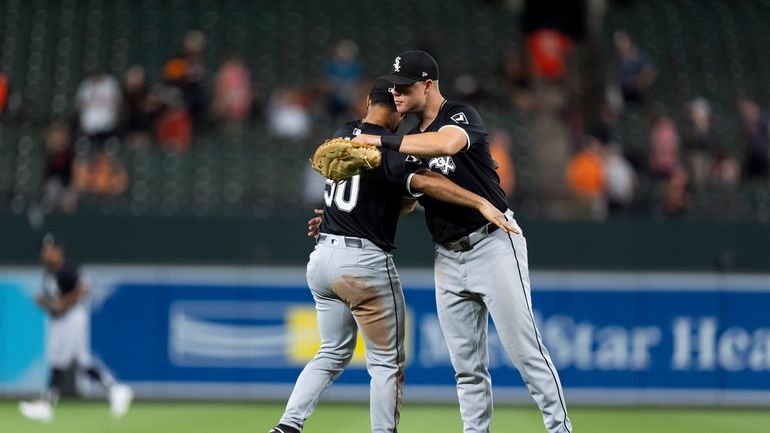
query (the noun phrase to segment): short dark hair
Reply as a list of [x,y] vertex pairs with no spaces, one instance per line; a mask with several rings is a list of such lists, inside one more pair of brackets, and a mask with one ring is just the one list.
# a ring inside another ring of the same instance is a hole
[[381,92],[373,92],[369,95],[370,97],[370,103],[373,105],[380,105],[390,109],[392,111],[397,111],[393,96],[391,93]]

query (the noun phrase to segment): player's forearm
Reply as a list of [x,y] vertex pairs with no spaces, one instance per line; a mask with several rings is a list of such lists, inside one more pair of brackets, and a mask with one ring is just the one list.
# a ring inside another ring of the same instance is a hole
[[429,132],[425,133],[409,135],[404,136],[400,147],[399,152],[410,155],[427,158],[439,156],[452,155],[462,149],[465,143],[454,135],[446,134],[439,132]]
[[408,198],[404,198],[402,202],[401,208],[400,211],[399,216],[403,216],[408,214],[412,212],[416,207],[417,203],[417,200],[415,199]]
[[456,205],[476,209],[480,209],[487,201],[482,197],[459,186],[442,175],[428,171],[423,171],[412,177],[411,189],[419,191],[435,199]]
[[38,296],[36,299],[36,303],[38,307],[47,312],[53,314],[54,308],[54,304],[53,300],[44,296]]
[[467,144],[467,135],[463,133],[461,129],[457,128],[445,128],[436,132],[430,132],[408,135],[379,136],[366,134],[361,134],[352,141],[361,142],[415,156],[428,158],[438,156],[453,155],[463,149]]

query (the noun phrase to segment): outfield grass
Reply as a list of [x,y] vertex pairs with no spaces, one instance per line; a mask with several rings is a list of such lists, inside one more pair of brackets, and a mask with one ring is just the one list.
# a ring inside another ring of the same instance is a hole
[[[59,405],[54,422],[50,424],[39,424],[26,420],[18,414],[16,401],[0,401],[0,432],[6,433],[265,433],[277,421],[283,409],[283,404],[263,403],[176,403],[138,402],[123,420],[111,420],[106,403],[65,401]],[[573,407],[570,413],[577,433],[770,433],[770,410],[616,408]],[[362,405],[327,404],[321,404],[304,429],[304,433],[366,433],[369,429],[368,408]],[[401,433],[460,433],[462,429],[457,409],[452,406],[406,405],[403,410],[400,429]],[[545,433],[542,421],[536,407],[497,407],[495,411],[492,431],[496,433]]]

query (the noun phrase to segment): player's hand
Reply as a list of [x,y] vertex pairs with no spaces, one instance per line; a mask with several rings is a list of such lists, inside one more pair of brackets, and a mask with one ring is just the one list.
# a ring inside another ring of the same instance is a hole
[[319,235],[320,231],[320,227],[322,219],[324,212],[322,209],[314,209],[314,212],[317,216],[313,218],[308,221],[308,236],[315,238]]
[[487,200],[478,210],[486,219],[507,233],[520,234],[520,231],[509,222],[504,214],[501,212],[489,202]]
[[48,311],[50,310],[51,303],[49,298],[46,296],[42,295],[38,295],[35,300],[36,304],[42,309]]
[[50,314],[54,317],[58,316],[60,312],[57,307],[59,304],[49,297],[44,295],[40,295],[36,297],[36,303],[41,309]]
[[352,141],[357,142],[363,143],[371,145],[378,147],[381,147],[381,143],[380,136],[368,134],[361,134],[355,137],[354,137]]

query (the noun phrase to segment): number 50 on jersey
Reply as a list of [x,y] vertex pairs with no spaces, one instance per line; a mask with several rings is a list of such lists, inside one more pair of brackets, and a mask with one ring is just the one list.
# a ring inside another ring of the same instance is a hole
[[340,210],[346,212],[351,212],[355,207],[358,200],[360,180],[360,175],[356,175],[344,181],[334,181],[327,179],[324,192],[324,199],[326,207],[331,207],[333,205]]

